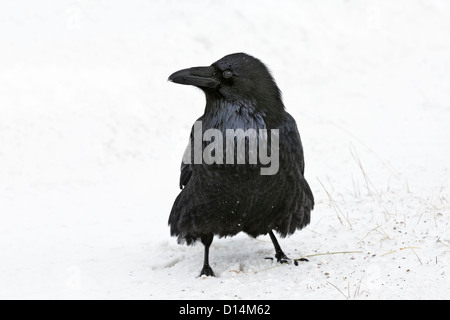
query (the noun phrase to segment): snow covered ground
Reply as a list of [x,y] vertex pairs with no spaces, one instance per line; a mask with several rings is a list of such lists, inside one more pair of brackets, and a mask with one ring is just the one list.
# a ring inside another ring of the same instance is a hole
[[[0,299],[14,299],[437,299],[450,299],[450,142],[450,5],[446,0],[350,1],[173,1],[65,0],[19,1],[2,0],[0,16]],[[165,81],[172,72],[186,67],[209,64],[230,53],[243,51],[258,57],[270,67],[283,93],[286,107],[299,124],[306,155],[306,176],[318,201],[309,227],[280,242],[284,250],[292,258],[308,256],[309,262],[280,266],[264,257],[274,256],[269,238],[251,239],[245,235],[213,241],[210,260],[218,278],[198,278],[204,248],[180,246],[168,235],[167,218],[178,189],[179,166],[191,125],[202,114],[205,102],[201,91]]]

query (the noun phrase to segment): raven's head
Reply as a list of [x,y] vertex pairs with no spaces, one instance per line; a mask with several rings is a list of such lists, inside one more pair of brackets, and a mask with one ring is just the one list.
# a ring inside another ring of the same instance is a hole
[[279,89],[266,66],[259,60],[245,53],[234,53],[226,56],[214,63],[208,67],[195,67],[178,71],[172,74],[168,80],[176,83],[188,85],[193,85],[203,90],[208,98],[214,100],[221,99],[229,101],[250,101],[256,104],[257,108],[269,109],[262,106],[266,106],[273,110],[274,109],[285,110],[281,101],[281,94]]

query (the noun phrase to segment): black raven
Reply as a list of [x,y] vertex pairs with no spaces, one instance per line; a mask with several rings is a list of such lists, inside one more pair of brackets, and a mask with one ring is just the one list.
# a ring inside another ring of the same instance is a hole
[[[291,261],[282,251],[273,231],[284,237],[309,224],[311,212],[314,206],[314,198],[310,188],[304,177],[304,160],[303,149],[296,123],[292,116],[285,111],[280,91],[266,66],[259,60],[245,53],[234,53],[226,56],[207,67],[197,67],[181,70],[172,74],[168,80],[179,84],[192,85],[201,89],[206,94],[206,107],[204,113],[195,124],[201,124],[199,136],[192,127],[189,146],[187,150],[189,158],[185,157],[181,166],[180,186],[182,190],[175,201],[169,217],[171,236],[178,236],[178,243],[194,244],[198,239],[205,245],[204,265],[200,275],[215,276],[209,264],[209,248],[215,235],[221,237],[232,236],[242,231],[253,237],[269,234],[274,245],[278,262],[285,263]],[[268,163],[261,160],[255,163],[250,154],[252,147],[250,130],[254,130],[258,147],[266,141],[272,147],[278,142],[278,149],[271,149],[272,156],[277,152],[279,162],[272,173],[262,173],[262,168],[267,168]],[[208,129],[214,129],[228,138],[229,132],[245,131],[243,135],[236,134],[232,136],[233,148],[227,149],[221,155],[220,144],[213,150],[209,149],[214,162],[198,159],[198,150],[194,147],[200,145],[200,155],[207,150],[208,142],[220,142],[217,136],[213,138],[204,136]],[[238,139],[244,139],[245,151],[245,160],[237,161]]]

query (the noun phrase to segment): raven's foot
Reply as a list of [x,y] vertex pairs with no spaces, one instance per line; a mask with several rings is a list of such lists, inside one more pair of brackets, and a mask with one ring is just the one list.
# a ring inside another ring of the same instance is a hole
[[211,277],[215,277],[215,275],[212,269],[209,265],[204,265],[203,268],[200,273],[199,277],[206,276]]
[[295,266],[298,266],[298,262],[301,261],[309,261],[305,258],[301,258],[293,260],[287,257],[282,250],[272,230],[268,232],[268,233],[274,246],[276,252],[275,257],[276,257],[278,262],[282,264],[289,264],[293,262]]
[[[309,260],[305,258],[293,259],[291,259],[284,254],[283,252],[280,252],[275,255],[276,259],[277,257],[277,262],[278,262],[282,264],[289,264],[293,263],[296,266],[298,266],[298,262],[308,262]],[[269,257],[268,257],[264,259],[268,259],[273,260],[273,258]]]
[[278,262],[282,264],[287,264],[292,263],[292,260],[283,253],[285,252],[279,251],[281,252],[277,252],[275,256]]

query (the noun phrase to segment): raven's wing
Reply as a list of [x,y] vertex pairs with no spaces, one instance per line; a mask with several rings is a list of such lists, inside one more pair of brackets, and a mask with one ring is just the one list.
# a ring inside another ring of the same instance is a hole
[[294,167],[300,168],[301,177],[299,177],[302,188],[303,195],[310,201],[311,209],[314,205],[314,197],[312,192],[304,176],[305,166],[303,146],[301,140],[297,125],[294,119],[291,115],[287,113],[287,120],[281,129],[282,135],[280,139],[280,150],[283,149],[281,157],[285,157],[284,164],[289,167],[294,171]]
[[291,162],[287,164],[294,164],[301,168],[301,174],[304,175],[305,166],[304,157],[303,147],[297,125],[295,120],[290,114],[286,113],[287,115],[287,120],[281,128],[281,135],[282,137],[280,143],[285,151],[283,154],[288,156],[290,161]]
[[[183,158],[181,165],[181,171],[179,185],[181,190],[182,188],[186,186],[190,179],[192,175],[192,167],[193,157],[192,157],[194,150],[193,151],[194,141],[194,126],[192,126],[189,143],[186,148],[184,153]],[[196,120],[201,122],[203,121],[203,116]]]
[[187,164],[183,162],[182,162],[181,166],[180,185],[180,189],[182,189],[186,186],[192,175],[192,169],[191,164]]

